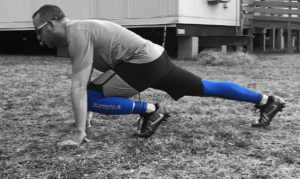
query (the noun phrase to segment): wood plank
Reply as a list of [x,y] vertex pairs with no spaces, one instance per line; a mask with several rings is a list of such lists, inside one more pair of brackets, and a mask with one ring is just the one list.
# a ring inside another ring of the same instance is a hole
[[256,6],[265,7],[285,7],[300,8],[300,2],[285,2],[279,1],[281,2],[273,1],[254,1],[254,5]]
[[183,29],[185,30],[185,34],[177,34],[177,36],[222,36],[231,36],[236,34],[236,28],[233,26],[225,26],[207,25],[189,24],[178,24],[176,25],[177,29]]
[[[275,28],[280,29],[286,29],[287,27],[287,23],[283,23],[283,22],[281,23],[261,21],[257,21],[253,22],[252,28],[253,27],[258,28],[271,29]],[[294,26],[293,24],[292,28],[294,29],[298,29],[300,28],[299,24],[298,26],[296,25]]]
[[254,2],[254,0],[242,0],[242,3],[240,4],[253,4]]
[[296,10],[286,9],[274,9],[258,8],[254,8],[254,12],[262,13],[267,14],[272,14],[283,15],[285,14],[290,15],[288,14],[295,15],[300,15],[300,9]]
[[242,35],[238,36],[199,36],[199,44],[200,46],[215,45],[232,45],[236,46],[243,45],[247,45],[251,39],[253,37],[246,35]]
[[254,8],[252,7],[242,7],[242,11],[246,12],[250,12],[253,13],[254,12]]
[[290,17],[286,17],[270,16],[253,16],[253,20],[257,20],[272,21],[276,21],[291,22],[300,22],[300,18],[299,17],[295,18]]
[[242,26],[251,26],[253,22],[248,20],[242,20],[241,23],[242,21]]
[[257,28],[263,28],[268,29],[272,28],[281,29],[285,29],[289,28],[294,29],[300,29],[300,24],[292,24],[288,27],[287,23],[270,22],[268,21],[255,21],[252,23],[252,27]]
[[253,19],[254,18],[254,14],[252,13],[250,14],[242,14],[242,19]]

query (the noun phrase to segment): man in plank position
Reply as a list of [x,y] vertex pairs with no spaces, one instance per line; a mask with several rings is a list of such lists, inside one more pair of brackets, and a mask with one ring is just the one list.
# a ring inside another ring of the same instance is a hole
[[[150,137],[155,131],[162,121],[169,117],[168,113],[165,108],[157,104],[131,100],[129,98],[149,88],[159,89],[168,93],[175,101],[185,96],[214,97],[253,103],[260,111],[260,117],[257,122],[252,124],[253,127],[267,127],[270,123],[276,114],[284,108],[285,104],[284,100],[277,96],[269,96],[251,90],[231,82],[218,82],[205,80],[175,65],[170,59],[166,52],[162,47],[147,40],[132,32],[125,28],[111,22],[100,20],[74,20],[68,19],[60,8],[54,5],[44,5],[33,14],[33,23],[37,34],[37,38],[49,47],[68,46],[68,51],[72,61],[72,80],[71,95],[76,124],[76,132],[70,139],[60,142],[59,145],[80,145],[86,137],[86,124],[90,122],[89,112],[95,112],[110,115],[139,114],[143,121],[142,126],[138,135],[141,137]],[[93,67],[103,73],[90,83],[90,78]]]

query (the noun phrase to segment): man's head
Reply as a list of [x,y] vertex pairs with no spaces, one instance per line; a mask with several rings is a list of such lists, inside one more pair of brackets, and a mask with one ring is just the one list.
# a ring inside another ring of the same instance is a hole
[[38,40],[42,41],[43,42],[49,47],[56,47],[60,45],[64,42],[66,37],[65,35],[65,31],[64,26],[62,22],[62,20],[66,17],[62,10],[57,6],[53,5],[44,5],[39,9],[32,15],[33,23],[34,27],[36,31]]

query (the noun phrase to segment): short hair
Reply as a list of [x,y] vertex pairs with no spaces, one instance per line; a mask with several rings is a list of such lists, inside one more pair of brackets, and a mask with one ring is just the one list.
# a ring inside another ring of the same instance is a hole
[[59,20],[64,19],[62,18],[66,17],[64,13],[59,7],[55,5],[51,5],[47,4],[48,5],[44,5],[37,10],[32,16],[32,18],[35,18],[39,13],[41,21],[46,21],[50,19],[54,19]]

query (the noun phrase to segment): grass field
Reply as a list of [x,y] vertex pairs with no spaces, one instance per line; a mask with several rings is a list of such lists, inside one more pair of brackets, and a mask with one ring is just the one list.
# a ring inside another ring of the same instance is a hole
[[212,98],[185,97],[175,102],[165,93],[150,89],[141,94],[141,99],[152,102],[157,101],[172,109],[171,118],[161,126],[155,135],[148,139],[142,139],[132,136],[136,131],[137,115],[122,116],[113,116],[95,115],[93,120],[94,132],[91,142],[83,144],[78,148],[58,148],[56,143],[67,138],[70,126],[74,120],[70,100],[70,61],[66,58],[31,56],[0,56],[0,178],[156,178],[194,178],[213,179],[217,178],[290,179],[300,179],[300,59],[298,54],[264,54],[258,55],[258,61],[248,64],[208,66],[202,65],[196,61],[176,61],[177,64],[207,79],[233,81],[255,90],[270,94],[275,94],[284,98],[288,105],[284,112],[279,114],[268,129],[252,129],[249,124],[259,117],[252,109],[252,104],[224,100]]

